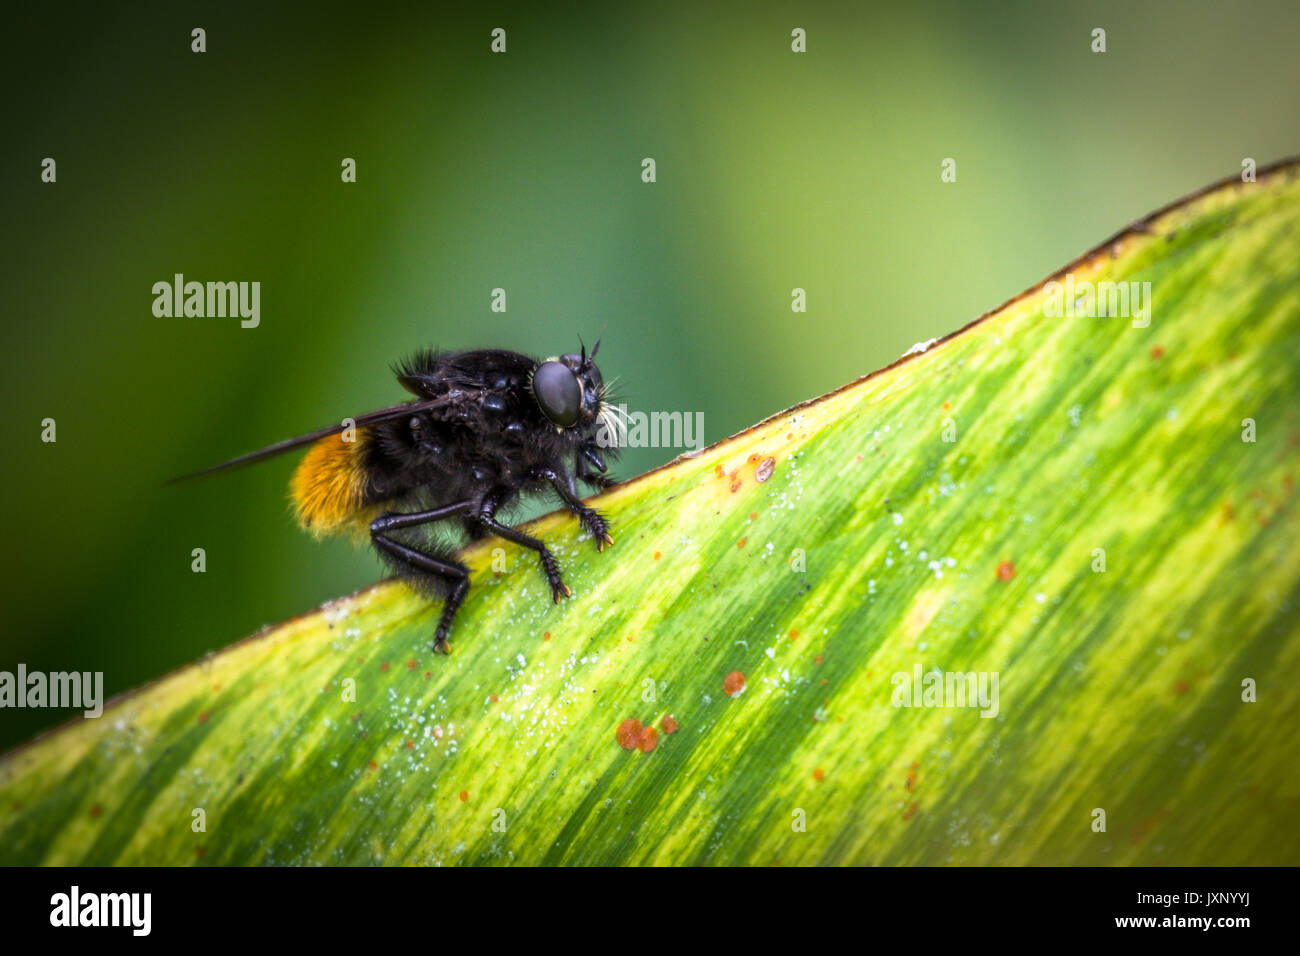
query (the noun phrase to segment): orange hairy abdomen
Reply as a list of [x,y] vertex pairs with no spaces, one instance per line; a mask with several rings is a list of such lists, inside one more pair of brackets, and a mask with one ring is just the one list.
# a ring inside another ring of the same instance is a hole
[[364,447],[368,436],[364,430],[357,430],[354,441],[344,441],[341,434],[324,438],[312,445],[294,473],[291,483],[291,494],[300,526],[314,534],[321,535],[337,532],[344,526],[362,521],[371,509],[366,507],[364,495],[367,483],[367,475],[364,468]]

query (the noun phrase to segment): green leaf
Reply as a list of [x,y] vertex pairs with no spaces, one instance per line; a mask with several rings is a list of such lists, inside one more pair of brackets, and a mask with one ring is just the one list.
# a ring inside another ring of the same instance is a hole
[[[483,863],[1300,864],[1300,767],[1293,740],[1300,713],[1296,470],[1300,460],[1300,183],[1294,163],[1210,190],[1143,222],[1067,268],[1070,281],[1151,283],[1151,318],[1048,316],[1040,286],[923,352],[602,495],[618,544],[601,555],[568,515],[547,515],[533,527],[557,552],[574,597],[556,607],[532,555],[493,540],[466,551],[475,585],[457,621],[449,659],[428,648],[438,607],[386,582],[252,637],[12,752],[0,764],[0,860],[6,863],[133,864]],[[895,707],[898,677],[918,670],[998,675],[996,717],[973,707]],[[657,729],[654,749],[624,749],[618,728],[629,719]],[[491,569],[499,546],[509,569]]]

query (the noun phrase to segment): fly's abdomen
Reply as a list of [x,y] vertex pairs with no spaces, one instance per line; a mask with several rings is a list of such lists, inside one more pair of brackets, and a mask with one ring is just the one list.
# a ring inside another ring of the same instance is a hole
[[357,429],[353,441],[344,440],[344,435],[334,435],[320,440],[312,445],[296,470],[291,481],[291,494],[298,522],[306,530],[318,536],[364,527],[375,508],[367,501],[366,494],[369,477],[366,465],[367,447],[371,439],[369,429]]

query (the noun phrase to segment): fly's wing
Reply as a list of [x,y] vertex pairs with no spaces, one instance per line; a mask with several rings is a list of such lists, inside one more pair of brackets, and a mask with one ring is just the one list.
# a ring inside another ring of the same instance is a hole
[[170,480],[168,485],[235,469],[264,460],[343,432],[349,427],[361,428],[382,422],[414,414],[432,411],[463,403],[481,396],[454,389],[451,393],[424,400],[404,403],[368,413],[357,417],[350,422],[327,427],[283,441],[229,460]]

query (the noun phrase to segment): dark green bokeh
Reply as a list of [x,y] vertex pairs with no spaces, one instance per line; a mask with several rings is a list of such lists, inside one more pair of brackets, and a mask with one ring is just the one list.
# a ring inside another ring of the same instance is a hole
[[[340,540],[317,544],[292,526],[284,493],[293,458],[194,486],[161,488],[167,477],[400,398],[387,365],[418,346],[496,345],[549,355],[604,334],[600,363],[633,408],[703,411],[709,442],[893,360],[915,342],[944,334],[1012,296],[1138,216],[1257,160],[1262,165],[1300,149],[1299,8],[1293,3],[979,4],[954,2],[864,7],[850,2],[790,7],[612,6],[543,13],[495,9],[404,12],[366,5],[276,13],[234,5],[13,13],[7,26],[3,245],[9,364],[1,386],[13,438],[3,476],[6,620],[0,669],[101,670],[114,694],[380,576],[375,559]],[[155,319],[150,286],[178,271],[195,280],[260,280],[263,324],[249,331],[229,319]],[[67,711],[0,711],[0,747],[66,718]],[[672,457],[672,449],[632,451],[618,471],[626,477]],[[489,54],[489,30],[508,29],[508,54]],[[356,158],[359,182],[340,183],[341,158]],[[39,182],[43,157],[57,159],[58,184]],[[207,29],[208,53],[190,53],[192,27]],[[790,30],[807,29],[808,53],[790,53]],[[791,315],[793,287],[807,289],[808,314]],[[1108,53],[1089,52],[1092,28],[1106,28]],[[491,289],[507,289],[508,313],[489,311]],[[43,418],[57,419],[58,444],[39,441]],[[940,183],[942,158],[957,159],[958,182]],[[190,573],[192,548],[206,548],[208,572]],[[640,182],[644,156],[657,160],[658,183]]]

